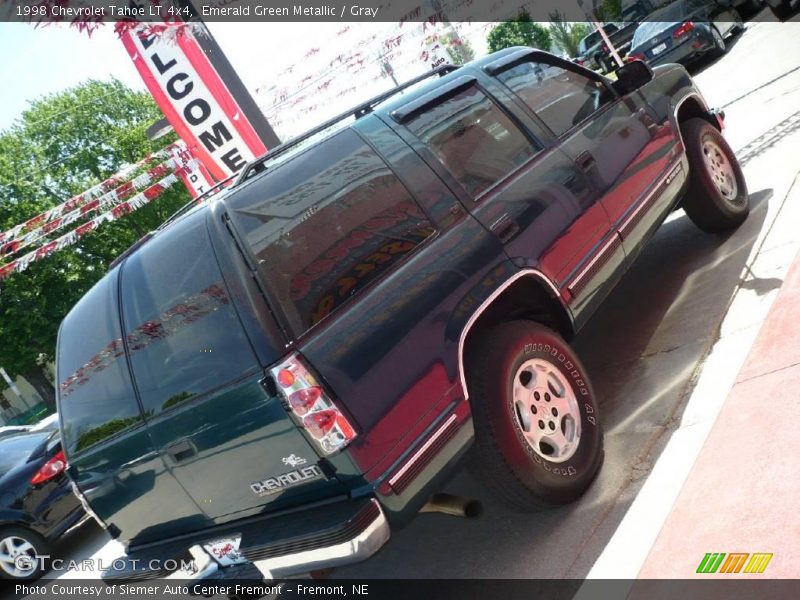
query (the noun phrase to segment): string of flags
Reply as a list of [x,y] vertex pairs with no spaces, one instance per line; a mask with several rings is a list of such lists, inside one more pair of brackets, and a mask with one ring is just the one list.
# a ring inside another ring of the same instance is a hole
[[[56,206],[43,212],[20,224],[4,232],[0,232],[0,245],[16,240],[35,229],[61,217],[95,198],[100,197],[109,192],[129,178],[132,173],[156,161],[171,157],[173,150],[180,146],[180,143],[175,143],[149,155],[136,163],[125,167],[117,173],[100,183]],[[5,254],[1,250],[0,255]]]
[[118,204],[108,211],[99,215],[56,239],[46,243],[38,248],[0,267],[0,282],[14,273],[24,272],[33,263],[41,260],[60,250],[75,244],[89,233],[99,228],[102,224],[114,221],[142,207],[156,199],[167,189],[179,181],[177,173],[171,173],[132,198]]
[[[88,234],[106,223],[114,221],[150,203],[179,181],[192,169],[196,167],[197,159],[182,150],[183,144],[176,143],[150,155],[82,193],[0,234],[0,257],[9,257],[30,246],[41,244],[27,253],[0,266],[0,282],[14,273],[24,272],[33,263],[43,259],[58,251],[77,243]],[[55,231],[97,213],[94,217],[55,239],[46,241]],[[137,172],[144,168],[147,170],[131,177]]]
[[0,244],[0,257],[8,257],[38,242],[58,230],[83,218],[90,214],[104,210],[129,198],[136,192],[144,190],[149,184],[181,166],[175,157],[170,159],[156,166],[100,196],[82,204],[70,211],[57,216],[53,212],[41,221],[43,224],[16,238]]

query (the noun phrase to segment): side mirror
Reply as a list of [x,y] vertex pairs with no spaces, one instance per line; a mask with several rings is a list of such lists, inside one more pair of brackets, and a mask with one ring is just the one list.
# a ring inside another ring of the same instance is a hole
[[644,62],[637,59],[625,64],[616,71],[618,86],[618,91],[624,94],[632,92],[642,87],[654,79],[654,74],[652,69]]

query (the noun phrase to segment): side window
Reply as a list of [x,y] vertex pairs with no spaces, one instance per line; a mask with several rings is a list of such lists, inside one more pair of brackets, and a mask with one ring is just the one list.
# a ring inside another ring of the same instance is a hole
[[64,425],[64,447],[68,454],[81,451],[140,424],[142,420],[125,359],[119,318],[117,289],[118,271],[114,270],[99,282],[72,310],[64,320],[59,334],[57,353],[57,370],[59,407]]
[[237,227],[254,253],[261,268],[261,274],[294,333],[298,335],[334,311],[412,252],[434,232],[434,228],[408,191],[377,154],[349,128],[305,151],[263,176],[256,184],[263,194],[242,194],[239,198],[232,196],[227,202]]
[[583,75],[555,66],[533,62],[524,62],[499,74],[497,78],[513,91],[528,107],[536,113],[558,137],[590,116],[615,98],[605,85]]
[[206,212],[201,211],[172,226],[173,231],[157,236],[128,258],[122,269],[123,320],[133,374],[146,416],[154,415],[213,390],[243,375],[255,367],[255,358],[228,295],[211,246],[205,222]]
[[496,104],[477,88],[472,87],[437,105],[410,121],[407,126],[419,138],[430,147],[439,159],[474,199],[521,165],[538,151],[511,120]]

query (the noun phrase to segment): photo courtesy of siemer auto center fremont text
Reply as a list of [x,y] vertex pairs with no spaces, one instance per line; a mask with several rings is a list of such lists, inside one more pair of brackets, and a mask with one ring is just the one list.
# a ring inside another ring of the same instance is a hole
[[0,600],[166,599],[577,600],[794,600],[800,593],[800,303],[800,0],[0,0]]

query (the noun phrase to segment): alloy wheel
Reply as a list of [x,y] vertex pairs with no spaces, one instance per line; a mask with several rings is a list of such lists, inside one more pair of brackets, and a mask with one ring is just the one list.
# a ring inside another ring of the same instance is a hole
[[734,202],[738,195],[738,186],[734,169],[730,161],[724,151],[718,144],[711,140],[707,140],[703,142],[702,148],[706,169],[715,187],[722,197],[729,202]]
[[581,422],[577,399],[570,384],[558,368],[547,360],[539,359],[532,359],[525,362],[517,369],[513,384],[513,396],[516,422],[530,448],[543,458],[554,463],[560,463],[570,459],[578,448],[581,432]]
[[[11,577],[19,579],[28,577],[35,573],[38,567],[38,562],[36,549],[28,540],[14,535],[11,535],[4,538],[0,539],[0,568]],[[26,555],[28,559],[23,559]]]

